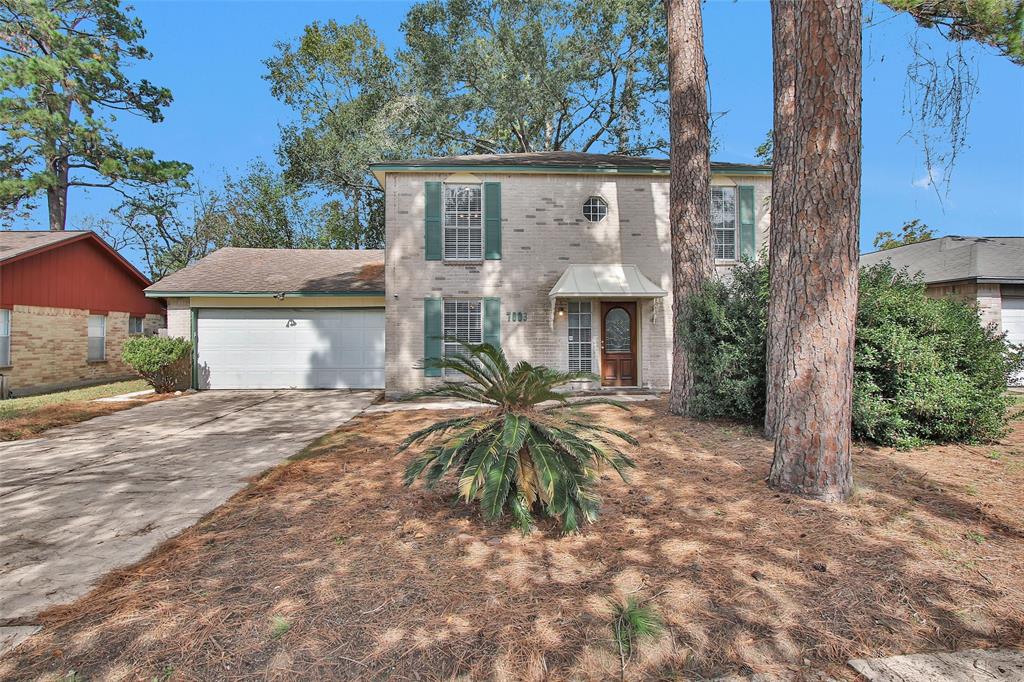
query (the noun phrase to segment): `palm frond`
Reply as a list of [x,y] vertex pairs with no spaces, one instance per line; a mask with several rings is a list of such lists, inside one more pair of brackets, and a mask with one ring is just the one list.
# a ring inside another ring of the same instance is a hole
[[[494,519],[508,512],[516,526],[526,534],[532,527],[535,513],[559,519],[563,533],[576,532],[581,524],[595,520],[601,502],[593,490],[600,467],[611,467],[625,480],[626,470],[636,465],[619,447],[618,441],[637,447],[638,441],[626,432],[608,426],[580,411],[559,412],[564,409],[600,404],[629,410],[627,406],[611,399],[598,397],[572,403],[568,395],[556,389],[573,381],[596,378],[588,373],[563,372],[521,361],[511,367],[500,348],[486,344],[461,344],[461,352],[422,365],[460,372],[466,382],[446,381],[413,394],[408,399],[428,397],[458,398],[491,405],[493,409],[471,416],[444,420],[409,435],[399,447],[399,452],[431,438],[435,439],[424,452],[409,463],[403,479],[408,486],[421,476],[429,489],[452,471],[458,478],[458,497],[467,503],[478,499],[485,518]],[[539,411],[536,405],[552,401],[555,405]]]

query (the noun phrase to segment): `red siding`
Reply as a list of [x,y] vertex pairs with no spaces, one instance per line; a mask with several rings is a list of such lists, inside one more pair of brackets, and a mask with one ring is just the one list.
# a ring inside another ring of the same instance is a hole
[[9,308],[15,305],[80,309],[85,309],[100,314],[116,311],[141,316],[148,314],[165,314],[163,306],[156,300],[146,298],[143,293],[144,284],[91,237],[74,241],[0,266],[0,307]]

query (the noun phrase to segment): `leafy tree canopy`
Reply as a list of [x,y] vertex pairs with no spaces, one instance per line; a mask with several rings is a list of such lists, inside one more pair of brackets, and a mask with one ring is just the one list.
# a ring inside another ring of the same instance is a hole
[[352,234],[360,233],[366,245],[382,242],[383,218],[381,189],[365,169],[374,161],[416,156],[549,150],[610,151],[627,154],[666,153],[667,88],[664,8],[658,0],[597,0],[585,4],[562,0],[428,0],[412,7],[401,25],[406,45],[390,51],[362,19],[345,25],[331,21],[310,24],[296,41],[278,44],[278,54],[265,62],[272,93],[296,112],[296,121],[284,127],[279,151],[288,179],[340,196],[337,211]]
[[873,240],[873,245],[880,250],[887,250],[906,245],[929,240],[935,238],[935,231],[917,218],[904,223],[897,235],[890,231],[880,231]]
[[336,200],[324,201],[312,191],[295,186],[262,161],[255,161],[238,178],[226,173],[220,186],[212,189],[194,188],[182,189],[155,187],[129,196],[112,214],[112,218],[95,222],[91,227],[104,235],[115,248],[126,248],[138,253],[155,280],[186,266],[217,248],[228,246],[259,248],[358,248],[362,236],[352,233],[349,217]]
[[163,120],[162,109],[172,102],[170,91],[144,80],[130,81],[123,69],[132,62],[152,57],[140,42],[146,34],[139,20],[128,15],[116,0],[5,0],[0,6],[0,203],[8,219],[31,208],[31,201],[39,192],[47,192],[51,229],[65,229],[68,187],[104,187],[124,192],[147,185],[183,183],[191,167],[181,162],[157,160],[151,150],[124,145],[109,127],[118,111],[137,115],[155,123]]
[[935,27],[951,40],[962,41],[972,40],[991,47],[1018,65],[1024,65],[1024,0],[882,0],[892,10],[908,12],[922,27]]

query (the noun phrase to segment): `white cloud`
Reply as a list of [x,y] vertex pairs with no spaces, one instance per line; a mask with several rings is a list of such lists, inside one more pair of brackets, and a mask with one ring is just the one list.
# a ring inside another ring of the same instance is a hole
[[944,179],[944,170],[940,168],[938,169],[933,169],[921,177],[911,182],[915,188],[922,188],[926,189],[942,183]]

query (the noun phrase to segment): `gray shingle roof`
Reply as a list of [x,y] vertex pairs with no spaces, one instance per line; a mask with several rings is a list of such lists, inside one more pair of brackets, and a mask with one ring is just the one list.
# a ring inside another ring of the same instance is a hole
[[[371,169],[387,171],[400,167],[421,168],[425,169],[436,168],[494,166],[516,166],[525,168],[594,169],[652,170],[668,172],[670,165],[669,158],[643,157],[563,151],[468,155],[384,161],[371,165]],[[762,173],[770,171],[770,166],[751,164],[716,162],[711,162],[712,170]]]
[[925,282],[932,283],[974,279],[1024,283],[1024,237],[970,237],[949,236],[881,251],[861,255],[860,262],[865,266],[887,261],[899,269],[906,268],[911,272],[920,272]]
[[288,292],[329,294],[334,293],[375,293],[384,291],[384,255],[382,250],[282,249],[267,249],[226,247],[216,251],[193,264],[158,281],[146,289],[149,294],[218,293],[269,293]]
[[0,231],[0,261],[7,260],[31,251],[50,246],[59,242],[76,238],[88,233],[87,231],[56,231],[44,230],[22,231],[6,231]]

